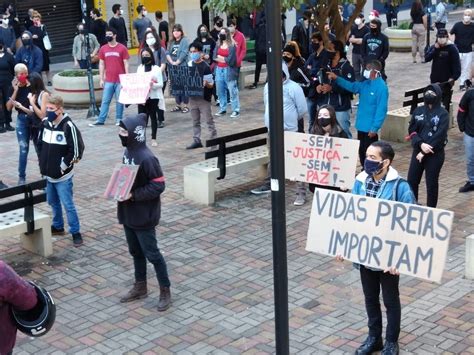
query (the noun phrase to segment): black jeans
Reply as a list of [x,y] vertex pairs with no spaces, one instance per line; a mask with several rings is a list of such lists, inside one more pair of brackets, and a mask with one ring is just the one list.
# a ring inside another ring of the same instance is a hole
[[383,301],[386,308],[387,314],[386,341],[393,342],[397,342],[400,333],[401,311],[401,307],[399,293],[399,276],[389,274],[382,271],[371,271],[360,264],[360,277],[365,299],[366,310],[368,318],[369,335],[377,338],[382,336],[382,315],[379,297],[380,295],[380,288],[382,288]]
[[146,259],[154,266],[156,274],[160,287],[170,287],[170,281],[168,275],[166,263],[158,247],[157,242],[155,228],[144,230],[133,229],[124,225],[124,229],[130,253],[132,256],[134,261],[135,275],[135,281],[138,282],[147,280],[147,274]]
[[255,71],[254,84],[258,84],[260,78],[261,70],[263,64],[266,64],[266,54],[262,55],[261,54],[257,54],[256,57],[256,64]]
[[156,139],[157,128],[158,124],[157,125],[157,120],[161,122],[164,120],[164,114],[163,110],[159,110],[158,107],[159,99],[148,99],[144,105],[138,105],[138,113],[145,113],[147,116],[147,126],[148,124],[148,118],[152,119],[151,120],[151,126],[152,134],[151,132],[152,139]]
[[368,137],[368,132],[357,131],[357,138],[360,142],[359,149],[359,157],[362,168],[363,169],[364,168],[364,164],[367,148],[374,142],[378,141],[378,135],[377,135],[372,138]]
[[441,85],[442,93],[442,103],[445,109],[449,112],[449,110],[451,102],[453,92],[452,87],[449,83],[444,83],[446,84]]
[[446,23],[438,22],[436,22],[435,25],[436,29],[438,30],[442,28],[446,28]]
[[418,199],[418,194],[419,186],[424,170],[425,172],[425,176],[427,192],[427,207],[437,207],[439,184],[439,175],[445,159],[445,153],[443,148],[441,151],[437,151],[433,154],[428,154],[424,156],[421,163],[415,158],[418,152],[414,149],[411,159],[408,173],[407,180],[414,194],[416,199]]

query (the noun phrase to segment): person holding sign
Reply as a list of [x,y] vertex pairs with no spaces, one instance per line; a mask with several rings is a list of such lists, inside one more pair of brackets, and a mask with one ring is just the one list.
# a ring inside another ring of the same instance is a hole
[[158,107],[159,107],[162,113],[165,108],[165,102],[162,89],[163,87],[163,78],[161,70],[155,63],[153,52],[150,48],[144,48],[141,53],[141,60],[142,64],[137,68],[137,73],[152,72],[152,78],[150,84],[150,91],[145,104],[138,104],[138,113],[145,113],[147,118],[147,123],[149,118],[151,119],[151,123],[152,133],[151,131],[152,141],[151,145],[154,147],[157,146],[156,136],[158,125],[157,115]]
[[190,102],[191,116],[193,120],[193,142],[185,148],[188,149],[203,148],[201,141],[201,116],[206,119],[209,131],[210,139],[215,138],[217,134],[211,110],[212,90],[214,83],[211,70],[208,64],[203,59],[204,54],[202,53],[203,46],[201,42],[193,42],[189,48],[191,61],[187,65],[196,67],[200,77],[202,77],[202,81],[204,89],[202,97],[196,96],[190,96]]
[[[399,354],[398,340],[400,331],[401,313],[401,307],[399,293],[399,271],[393,267],[382,270],[373,269],[359,264],[353,264],[359,269],[368,320],[369,333],[367,338],[364,342],[356,351],[357,355],[368,354],[382,350],[383,355]],[[395,155],[393,148],[386,142],[378,141],[373,143],[368,147],[364,164],[364,171],[359,174],[352,190],[353,194],[388,200],[392,200],[407,203],[415,203],[416,201],[408,183],[399,177],[398,173],[391,165]],[[379,298],[380,294],[382,288],[382,294],[387,313],[386,341],[384,345],[382,339],[382,315]],[[336,259],[342,261],[342,257],[338,256]]]
[[[319,108],[317,113],[317,117],[310,129],[309,133],[324,136],[334,137],[341,138],[348,138],[346,132],[342,129],[337,120],[335,109],[329,105],[324,105]],[[341,191],[341,188],[332,186],[315,184],[309,183],[309,190],[314,193],[315,187],[321,188],[325,188],[327,189]]]
[[449,113],[441,106],[442,92],[440,85],[432,84],[427,87],[424,93],[424,105],[416,108],[412,115],[408,130],[413,150],[408,173],[408,181],[417,200],[418,198],[418,190],[424,170],[427,190],[427,207],[437,207],[439,183],[438,185],[440,171],[444,163],[445,157],[445,153],[444,148],[447,142],[447,134],[449,126]]
[[131,290],[119,300],[122,304],[147,297],[148,293],[147,286],[147,270],[146,261],[148,260],[154,267],[160,288],[160,294],[157,311],[165,311],[171,306],[170,282],[166,262],[157,245],[156,232],[156,227],[159,223],[161,211],[161,204],[160,197],[165,188],[165,179],[158,159],[146,145],[145,129],[146,125],[146,114],[140,114],[129,117],[120,122],[119,131],[119,137],[125,149],[123,157],[123,164],[138,165],[139,168],[131,191],[125,199],[117,202],[117,214],[119,223],[123,225],[129,250],[134,262],[135,282]]
[[[173,66],[182,66],[186,65],[188,52],[189,42],[187,38],[184,34],[182,26],[179,24],[175,24],[173,28],[172,35],[172,39],[169,45],[169,49],[166,54],[167,56],[168,63]],[[175,96],[176,106],[171,109],[171,112],[181,112],[185,113],[189,112],[189,108],[187,106],[189,102],[189,97],[182,95]],[[182,103],[184,106],[182,107]]]
[[[289,69],[286,63],[282,62],[283,96],[283,109],[284,131],[298,132],[299,125],[299,121],[304,119],[308,112],[308,108],[302,87],[298,84],[290,79]],[[271,175],[270,164],[267,165],[267,175],[264,184],[261,186],[252,190],[251,193],[258,195],[271,193]],[[294,202],[294,206],[300,206],[306,203],[306,187],[304,182],[298,181],[297,184],[297,196]],[[268,99],[268,83],[264,86],[265,124],[270,131],[270,123]],[[267,138],[267,145],[269,141]]]
[[335,81],[338,86],[353,93],[359,94],[359,107],[357,113],[355,125],[358,132],[357,138],[360,142],[359,151],[359,159],[363,168],[367,149],[372,143],[378,140],[378,132],[382,126],[387,114],[389,93],[387,85],[382,78],[382,65],[378,60],[373,60],[367,63],[363,75],[367,80],[360,82],[350,82],[343,78],[338,76],[333,72],[328,72],[328,78]]

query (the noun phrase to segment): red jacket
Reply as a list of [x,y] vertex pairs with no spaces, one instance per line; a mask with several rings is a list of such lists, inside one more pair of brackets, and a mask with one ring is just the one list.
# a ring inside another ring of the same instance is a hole
[[246,55],[247,48],[246,47],[246,40],[244,35],[240,31],[236,29],[233,38],[236,43],[236,45],[237,67],[241,67],[242,62],[244,58]]
[[35,288],[30,284],[23,280],[12,268],[2,261],[0,259],[0,355],[5,355],[12,351],[15,344],[17,328],[11,319],[9,310],[12,306],[20,310],[26,310],[31,309],[36,305],[37,299]]

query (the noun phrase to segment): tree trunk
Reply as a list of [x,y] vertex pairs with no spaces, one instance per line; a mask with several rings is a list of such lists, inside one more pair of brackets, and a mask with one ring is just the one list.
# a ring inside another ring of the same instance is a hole
[[171,35],[172,37],[172,31],[175,24],[176,19],[175,16],[174,0],[168,0],[168,15],[169,31],[171,31],[170,37]]

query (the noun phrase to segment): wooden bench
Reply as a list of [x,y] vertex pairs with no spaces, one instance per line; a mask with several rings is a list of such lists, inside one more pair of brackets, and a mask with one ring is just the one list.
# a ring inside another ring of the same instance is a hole
[[46,201],[46,192],[42,192],[34,195],[33,190],[40,190],[46,188],[46,180],[40,180],[31,183],[0,190],[0,199],[15,197],[19,197],[16,195],[24,195],[19,199],[9,199],[9,201],[0,204],[0,237],[7,237],[19,235],[22,243],[23,248],[29,251],[46,257],[52,255],[51,220],[49,216],[34,210],[34,205],[41,203]]
[[269,162],[269,156],[266,144],[267,138],[261,138],[243,143],[237,144],[227,147],[227,143],[268,133],[267,127],[260,128],[216,138],[206,141],[206,147],[213,147],[217,145],[218,149],[209,151],[205,153],[205,161],[192,164],[184,167],[184,197],[201,204],[210,205],[215,202],[215,184],[217,180],[224,179],[227,173],[239,172],[250,168],[259,167],[259,175],[266,176],[266,167]]
[[[411,99],[403,101],[402,108],[391,110],[387,112],[387,116],[381,129],[381,139],[389,141],[400,142],[406,142],[405,137],[407,136],[409,124],[413,111],[417,108],[419,104],[423,104],[424,101],[423,96],[426,87],[416,89],[404,92],[404,97]],[[451,103],[449,113],[450,128],[454,127],[453,105]]]

